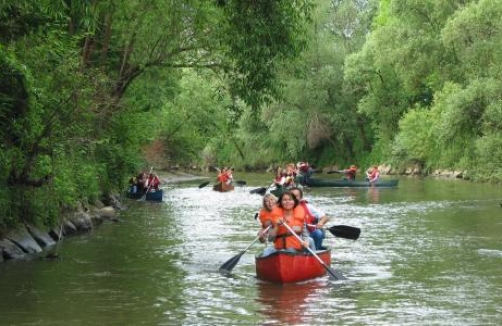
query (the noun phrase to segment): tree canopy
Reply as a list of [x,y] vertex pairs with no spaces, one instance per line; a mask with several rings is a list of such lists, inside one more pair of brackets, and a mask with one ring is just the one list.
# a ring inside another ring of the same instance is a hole
[[499,180],[502,173],[501,128],[501,30],[502,0],[299,0],[281,1],[255,0],[115,1],[21,1],[0,2],[0,99],[1,130],[0,178],[5,186],[0,191],[0,228],[25,220],[49,224],[57,218],[62,207],[74,205],[76,201],[91,201],[103,194],[122,190],[130,174],[154,165],[158,169],[177,165],[185,167],[230,164],[239,168],[258,168],[298,161],[308,161],[315,165],[355,164],[362,168],[381,163],[403,166],[411,163],[421,165],[426,172],[438,169],[464,170],[474,180]]

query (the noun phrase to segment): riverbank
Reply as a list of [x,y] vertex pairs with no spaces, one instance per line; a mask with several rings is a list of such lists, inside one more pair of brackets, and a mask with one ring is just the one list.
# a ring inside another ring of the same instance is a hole
[[58,258],[58,243],[62,241],[66,237],[73,236],[86,233],[104,222],[117,222],[119,213],[123,208],[119,199],[115,197],[110,197],[103,201],[96,201],[92,204],[79,204],[76,210],[63,212],[61,218],[61,223],[51,228],[47,228],[28,224],[21,225],[14,229],[9,230],[4,236],[0,238],[0,262],[4,261],[22,259],[34,259],[41,258],[54,259]]
[[[74,236],[86,233],[105,222],[109,222],[113,223],[118,222],[120,211],[124,209],[119,195],[104,198],[102,201],[98,200],[91,204],[85,204],[79,203],[74,211],[66,211],[62,213],[61,223],[51,228],[48,228],[26,224],[10,230],[5,233],[0,239],[0,262],[11,260],[26,259],[58,259],[58,243],[62,241],[65,237]],[[198,180],[208,180],[208,177],[177,171],[159,171],[159,177],[164,184],[195,181]]]
[[[79,204],[75,211],[63,212],[60,225],[50,228],[43,228],[31,225],[23,225],[6,233],[0,240],[0,262],[14,259],[51,258],[57,258],[57,244],[66,237],[87,233],[104,222],[110,222],[114,223],[119,221],[118,217],[123,207],[119,196],[115,196],[89,204]],[[163,171],[157,172],[162,184],[164,184],[211,180],[213,176],[196,175],[197,171]],[[394,175],[425,176],[420,166],[411,166],[401,169],[395,169],[387,165],[380,165],[381,175]],[[465,171],[454,171],[438,170],[428,176],[468,179]],[[324,174],[330,171],[339,170],[338,166],[323,167],[320,173]]]

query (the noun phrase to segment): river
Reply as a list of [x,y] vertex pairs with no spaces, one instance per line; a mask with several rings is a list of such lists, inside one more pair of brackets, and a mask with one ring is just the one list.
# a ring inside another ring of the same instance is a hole
[[105,223],[85,235],[67,238],[57,248],[61,260],[42,260],[11,261],[0,264],[0,325],[395,325],[502,325],[502,211],[500,186],[453,180],[402,178],[397,189],[347,189],[319,188],[306,190],[306,198],[333,217],[329,224],[351,225],[363,229],[357,241],[333,237],[329,232],[323,242],[332,248],[332,267],[347,277],[347,281],[337,281],[325,277],[301,283],[282,286],[256,280],[253,255],[264,248],[259,242],[244,254],[230,276],[219,275],[218,269],[220,265],[243,250],[255,239],[259,224],[253,217],[261,203],[261,196],[248,194],[250,190],[265,185],[267,176],[258,174],[241,174],[237,176],[248,184],[225,194],[213,191],[210,186],[199,189],[196,182],[166,184],[163,203],[124,201],[128,208],[120,214],[121,223]]

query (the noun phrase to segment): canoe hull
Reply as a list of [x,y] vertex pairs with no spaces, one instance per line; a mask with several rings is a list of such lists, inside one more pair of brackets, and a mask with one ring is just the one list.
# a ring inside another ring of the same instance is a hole
[[[163,191],[164,190],[160,189],[156,191],[151,191],[146,194],[146,196],[145,200],[150,201],[155,201],[159,202],[162,201],[163,197]],[[140,199],[144,196],[143,195],[142,193],[132,193],[128,192],[127,195],[128,198],[135,199]]]
[[347,188],[354,187],[397,187],[399,180],[397,179],[390,179],[386,180],[384,179],[380,179],[372,184],[365,180],[358,180],[354,181],[339,179],[340,180],[310,178],[307,185],[310,187],[349,187]]
[[233,191],[234,190],[234,186],[232,185],[227,185],[223,183],[218,183],[213,186],[213,189],[214,191],[223,192]]
[[[257,278],[270,282],[281,283],[287,283],[298,282],[320,277],[326,274],[326,270],[314,256],[308,253],[294,253],[283,251],[277,251],[266,257],[255,257]],[[330,249],[316,252],[323,262],[329,267],[331,262],[331,254]]]

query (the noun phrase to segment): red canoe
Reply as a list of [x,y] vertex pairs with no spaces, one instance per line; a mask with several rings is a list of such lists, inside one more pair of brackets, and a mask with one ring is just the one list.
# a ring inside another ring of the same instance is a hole
[[[256,273],[258,278],[262,280],[279,283],[285,283],[298,282],[322,276],[326,274],[326,268],[312,255],[307,252],[303,253],[294,253],[283,251],[277,251],[265,257],[256,257]],[[330,250],[316,251],[316,253],[323,262],[329,267],[331,262],[331,254]]]

